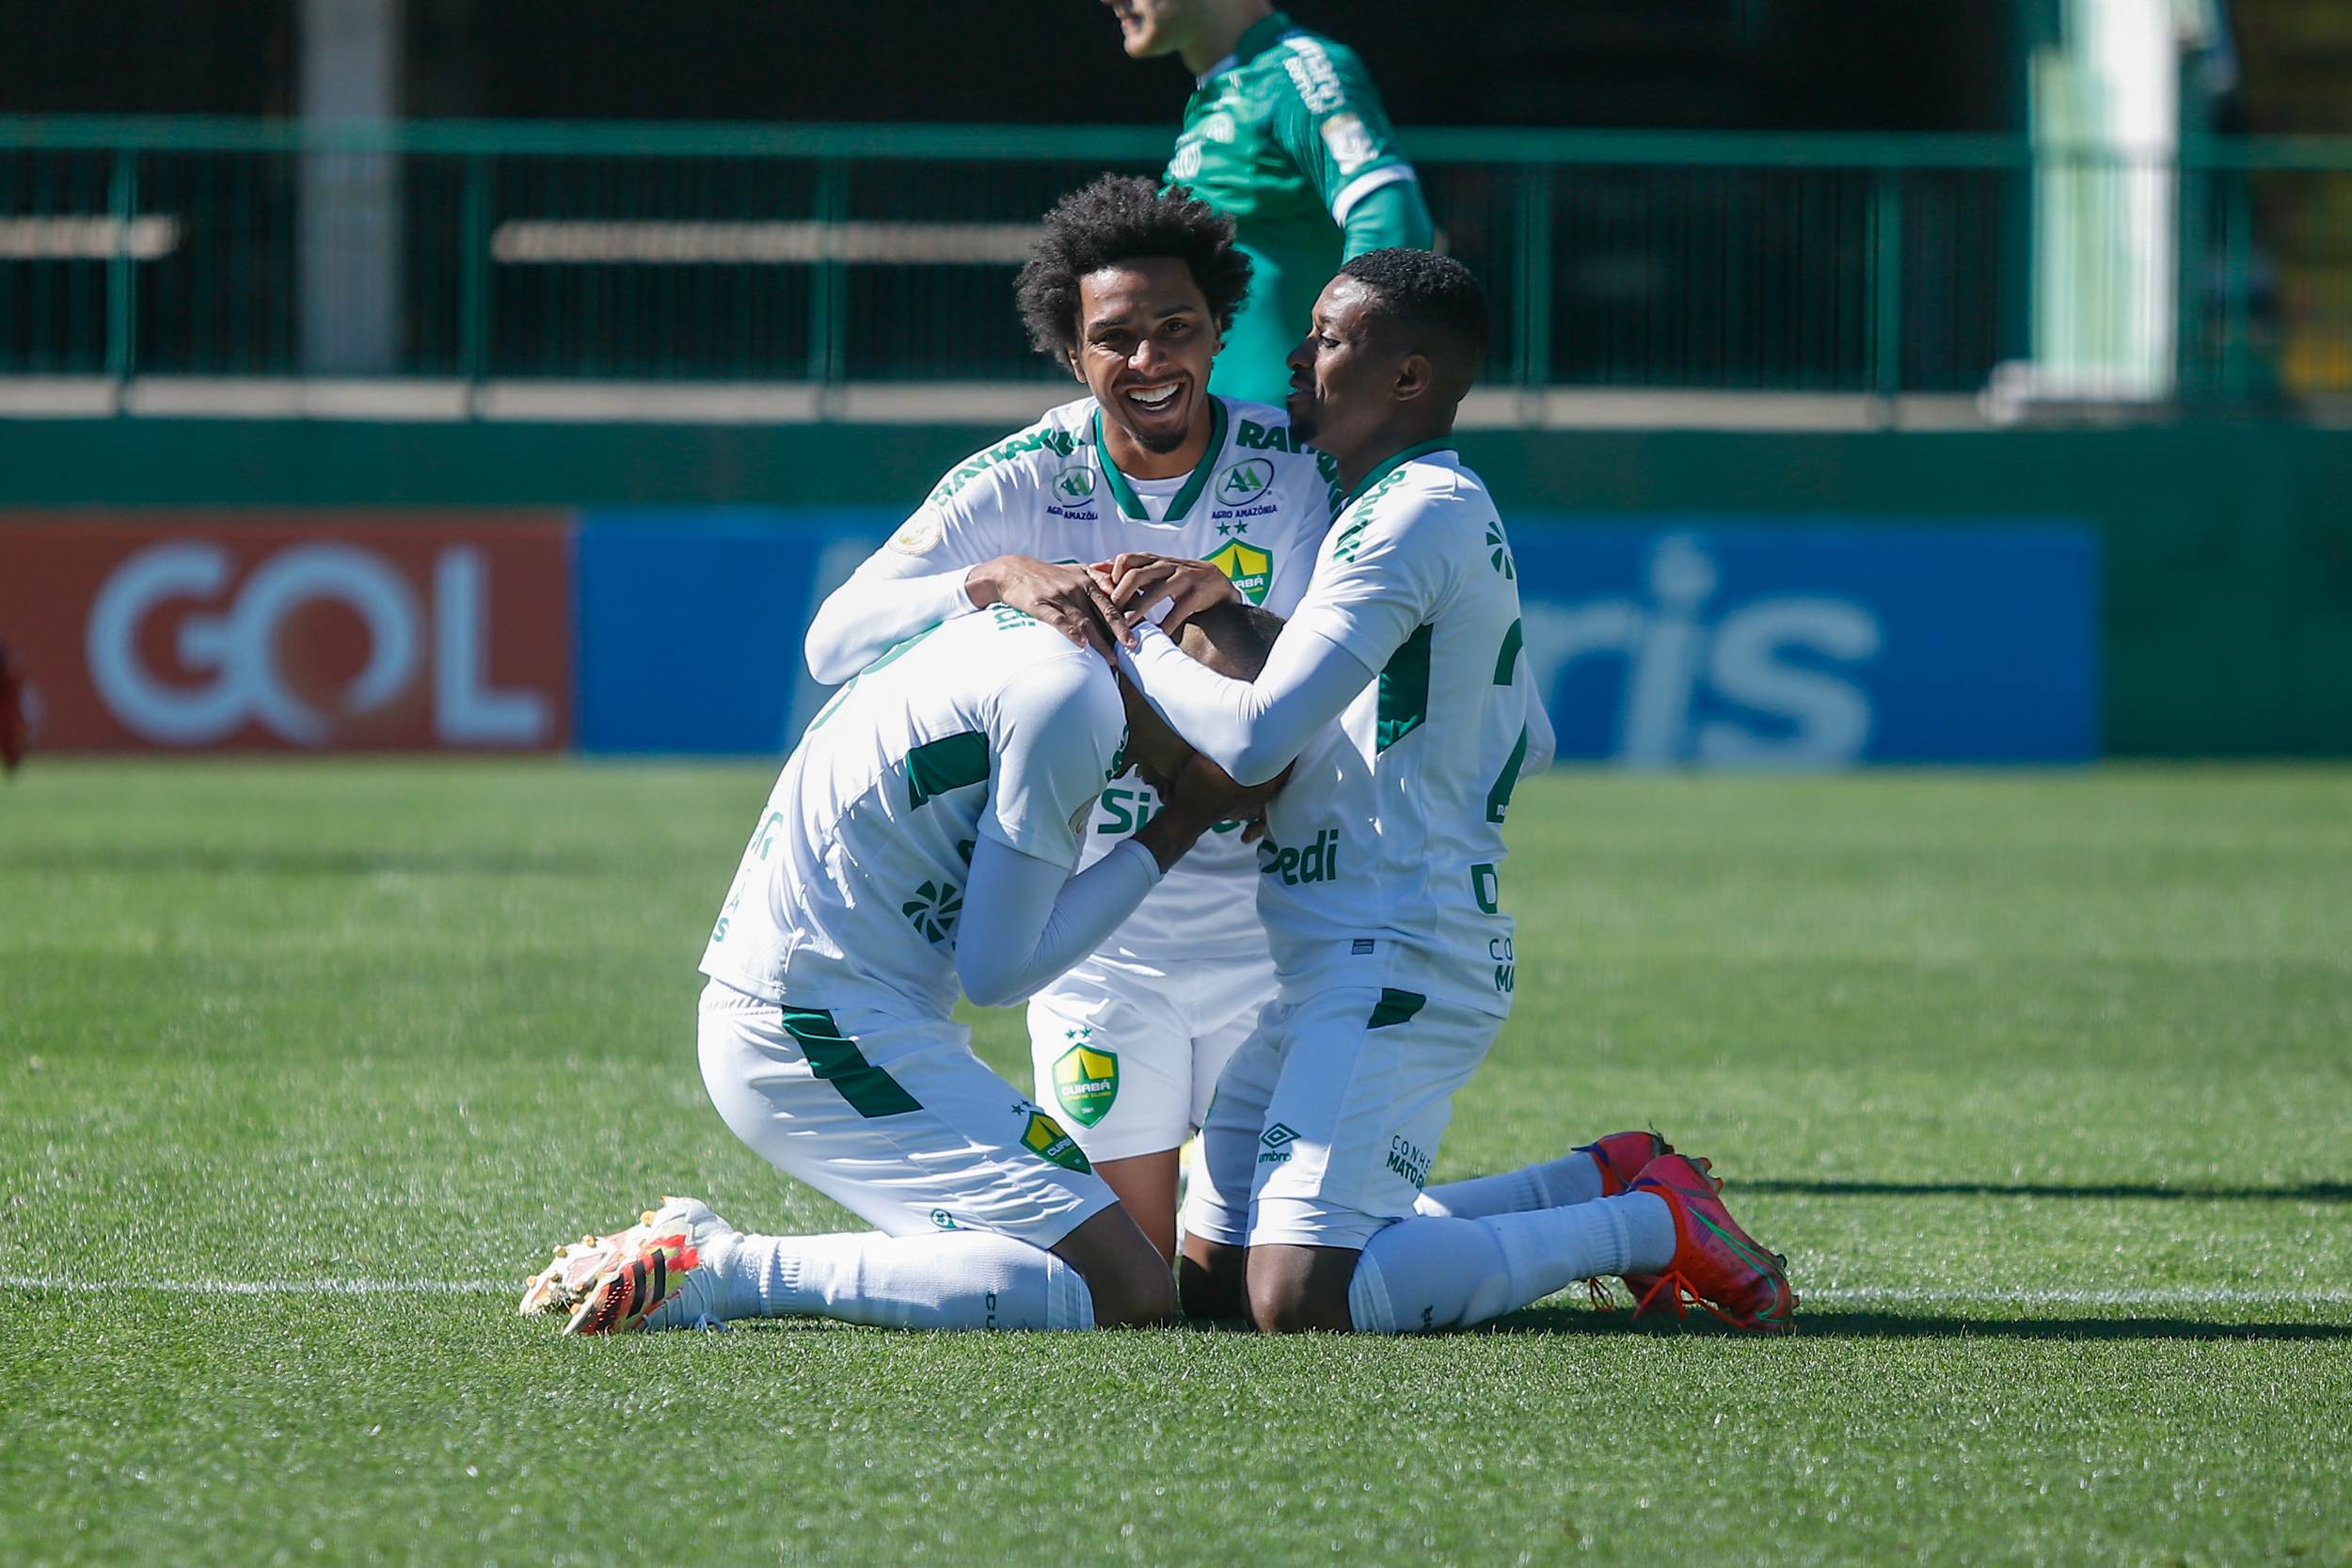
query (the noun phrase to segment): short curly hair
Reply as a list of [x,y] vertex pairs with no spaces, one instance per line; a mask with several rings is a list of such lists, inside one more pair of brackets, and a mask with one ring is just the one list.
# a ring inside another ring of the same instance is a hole
[[1225,333],[1247,293],[1251,270],[1249,259],[1235,245],[1233,222],[1179,185],[1162,192],[1148,179],[1107,175],[1064,197],[1044,217],[1043,231],[1018,277],[1015,289],[1020,313],[1035,350],[1058,358],[1077,347],[1080,280],[1104,267],[1136,259],[1168,257],[1184,261],[1206,299],[1218,333]]
[[1361,253],[1343,263],[1340,273],[1366,286],[1377,296],[1381,314],[1398,323],[1424,352],[1446,349],[1447,367],[1466,385],[1474,380],[1487,352],[1491,332],[1490,310],[1484,288],[1467,266],[1451,257],[1406,247],[1391,247]]

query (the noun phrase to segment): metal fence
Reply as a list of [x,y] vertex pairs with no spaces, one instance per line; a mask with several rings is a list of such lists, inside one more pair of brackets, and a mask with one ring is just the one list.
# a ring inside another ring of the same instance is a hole
[[[1010,283],[1038,215],[1061,193],[1105,169],[1155,173],[1168,148],[1160,130],[980,127],[698,127],[450,123],[314,128],[279,122],[0,119],[0,377],[404,377],[473,384],[536,380],[811,384],[1041,380],[1059,373],[1027,351],[1010,306]],[[2047,396],[2231,403],[2352,390],[2352,141],[2194,140],[2177,161],[2050,150],[2021,139],[1429,131],[1406,135],[1445,245],[1488,280],[1499,324],[1489,379],[1498,386],[1894,395],[1975,393],[2006,381]]]

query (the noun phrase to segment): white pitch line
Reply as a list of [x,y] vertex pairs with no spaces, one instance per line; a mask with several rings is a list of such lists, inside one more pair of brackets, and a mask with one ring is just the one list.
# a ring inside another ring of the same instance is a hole
[[208,1296],[359,1296],[444,1294],[482,1294],[520,1289],[520,1279],[512,1285],[501,1280],[387,1280],[353,1279],[239,1281],[200,1280],[95,1281],[45,1276],[0,1275],[0,1290],[98,1294],[140,1292]]
[[[2258,1289],[2233,1287],[2170,1287],[2098,1290],[2001,1290],[1864,1286],[1800,1291],[1803,1304],[1811,1307],[1892,1305],[1939,1307],[2028,1307],[2244,1306],[2267,1307],[2352,1305],[2352,1288]],[[345,1296],[497,1294],[519,1290],[519,1281],[498,1279],[428,1280],[326,1279],[322,1280],[192,1280],[102,1281],[35,1275],[0,1275],[0,1291],[97,1294],[142,1292],[199,1296]]]
[[2047,1291],[1951,1290],[1907,1287],[1855,1287],[1804,1291],[1798,1281],[1804,1305],[1867,1304],[2071,1307],[2111,1307],[2233,1305],[2268,1306],[2352,1304],[2352,1290],[2330,1288],[2272,1290],[2228,1287],[2188,1287]]

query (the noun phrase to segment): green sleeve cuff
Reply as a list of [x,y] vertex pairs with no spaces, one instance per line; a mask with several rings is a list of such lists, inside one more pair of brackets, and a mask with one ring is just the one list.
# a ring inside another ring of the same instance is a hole
[[1435,231],[1417,180],[1399,180],[1367,193],[1351,208],[1345,224],[1344,255],[1348,259],[1371,250],[1392,246],[1430,249]]

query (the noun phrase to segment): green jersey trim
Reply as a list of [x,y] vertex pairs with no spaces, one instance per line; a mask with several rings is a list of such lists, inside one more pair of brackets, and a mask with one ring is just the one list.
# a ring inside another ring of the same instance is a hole
[[[1222,398],[1208,395],[1212,417],[1211,436],[1199,462],[1172,501],[1163,524],[1183,521],[1206,486],[1226,444],[1228,418]],[[1122,514],[1130,519],[1152,522],[1150,514],[1112,458],[1104,439],[1102,412],[1099,404],[1093,415],[1092,437],[1105,480]]]
[[1369,1031],[1399,1025],[1409,1022],[1426,1006],[1427,997],[1421,993],[1391,988],[1383,988],[1378,1000],[1365,1025]]
[[862,1117],[872,1119],[921,1110],[921,1106],[887,1071],[868,1062],[853,1040],[843,1036],[830,1011],[787,1007],[783,1010],[783,1021],[788,1033],[802,1048],[815,1076],[832,1085]]
[[1430,667],[1434,627],[1423,623],[1404,641],[1378,675],[1375,755],[1382,753],[1426,721],[1429,705]]
[[952,790],[987,782],[992,762],[986,735],[978,732],[965,732],[919,744],[911,750],[905,761],[910,810],[919,809],[932,799]]
[[1523,646],[1523,619],[1515,619],[1507,630],[1497,657],[1492,684],[1498,686],[1508,686],[1513,683],[1517,662]]
[[1410,446],[1378,464],[1343,497],[1338,510],[1344,510],[1391,473],[1410,461],[1436,451],[1453,450],[1454,444],[1450,436]]
[[1039,429],[1016,436],[970,456],[942,478],[924,504],[936,506],[955,497],[968,483],[998,464],[1025,452],[1046,448],[1067,457],[1076,444],[1068,432]]
[[1516,745],[1489,793],[1487,800],[1486,820],[1490,823],[1502,823],[1521,773],[1530,743],[1529,730],[1523,725]]

